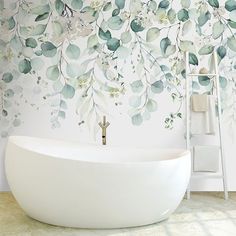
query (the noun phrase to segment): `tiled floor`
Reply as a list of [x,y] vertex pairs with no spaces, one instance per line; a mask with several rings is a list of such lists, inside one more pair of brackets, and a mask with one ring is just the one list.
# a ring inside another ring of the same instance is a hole
[[41,223],[26,216],[20,208],[10,193],[0,193],[0,236],[236,236],[236,193],[230,193],[230,199],[226,201],[222,199],[222,194],[212,193],[192,193],[192,200],[183,200],[183,201],[175,213],[168,220],[155,224],[147,226],[127,229],[103,230],[91,230],[67,228],[53,226]]

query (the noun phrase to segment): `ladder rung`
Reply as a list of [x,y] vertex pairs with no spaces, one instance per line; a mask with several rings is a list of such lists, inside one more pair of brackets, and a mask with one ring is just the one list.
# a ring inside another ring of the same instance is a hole
[[207,136],[207,137],[210,136],[216,136],[216,134],[210,134],[206,133],[208,134],[191,134],[190,137],[194,137]]
[[204,172],[193,172],[191,178],[207,178],[218,179],[223,178],[223,175],[218,173]]
[[198,73],[200,74],[188,74],[188,76],[216,76],[216,74],[202,74]]

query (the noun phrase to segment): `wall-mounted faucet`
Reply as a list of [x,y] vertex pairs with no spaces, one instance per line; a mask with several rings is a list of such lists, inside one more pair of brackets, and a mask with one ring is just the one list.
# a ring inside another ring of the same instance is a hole
[[110,123],[106,121],[106,116],[103,116],[103,122],[99,122],[99,125],[102,129],[102,144],[105,145],[106,145],[106,131],[107,127],[111,124]]

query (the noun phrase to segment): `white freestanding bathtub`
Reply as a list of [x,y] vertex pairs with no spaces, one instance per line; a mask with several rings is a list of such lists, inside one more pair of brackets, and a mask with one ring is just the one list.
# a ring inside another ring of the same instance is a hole
[[20,136],[13,136],[8,139],[5,163],[7,178],[13,194],[22,208],[29,216],[42,222],[60,226],[90,228],[114,228],[138,226],[154,223],[166,219],[177,208],[185,193],[190,177],[190,152],[185,150],[130,147],[117,147],[93,145],[86,145],[73,142],[67,142]]

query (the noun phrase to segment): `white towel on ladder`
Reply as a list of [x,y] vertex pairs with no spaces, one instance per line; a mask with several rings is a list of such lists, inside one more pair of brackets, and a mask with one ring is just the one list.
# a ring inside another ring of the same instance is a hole
[[193,149],[193,171],[203,171],[218,172],[219,170],[219,147],[217,146],[194,146]]
[[215,99],[213,95],[208,95],[208,110],[205,112],[195,112],[191,111],[191,133],[194,134],[209,134],[214,135],[216,131],[216,120],[215,103]]

